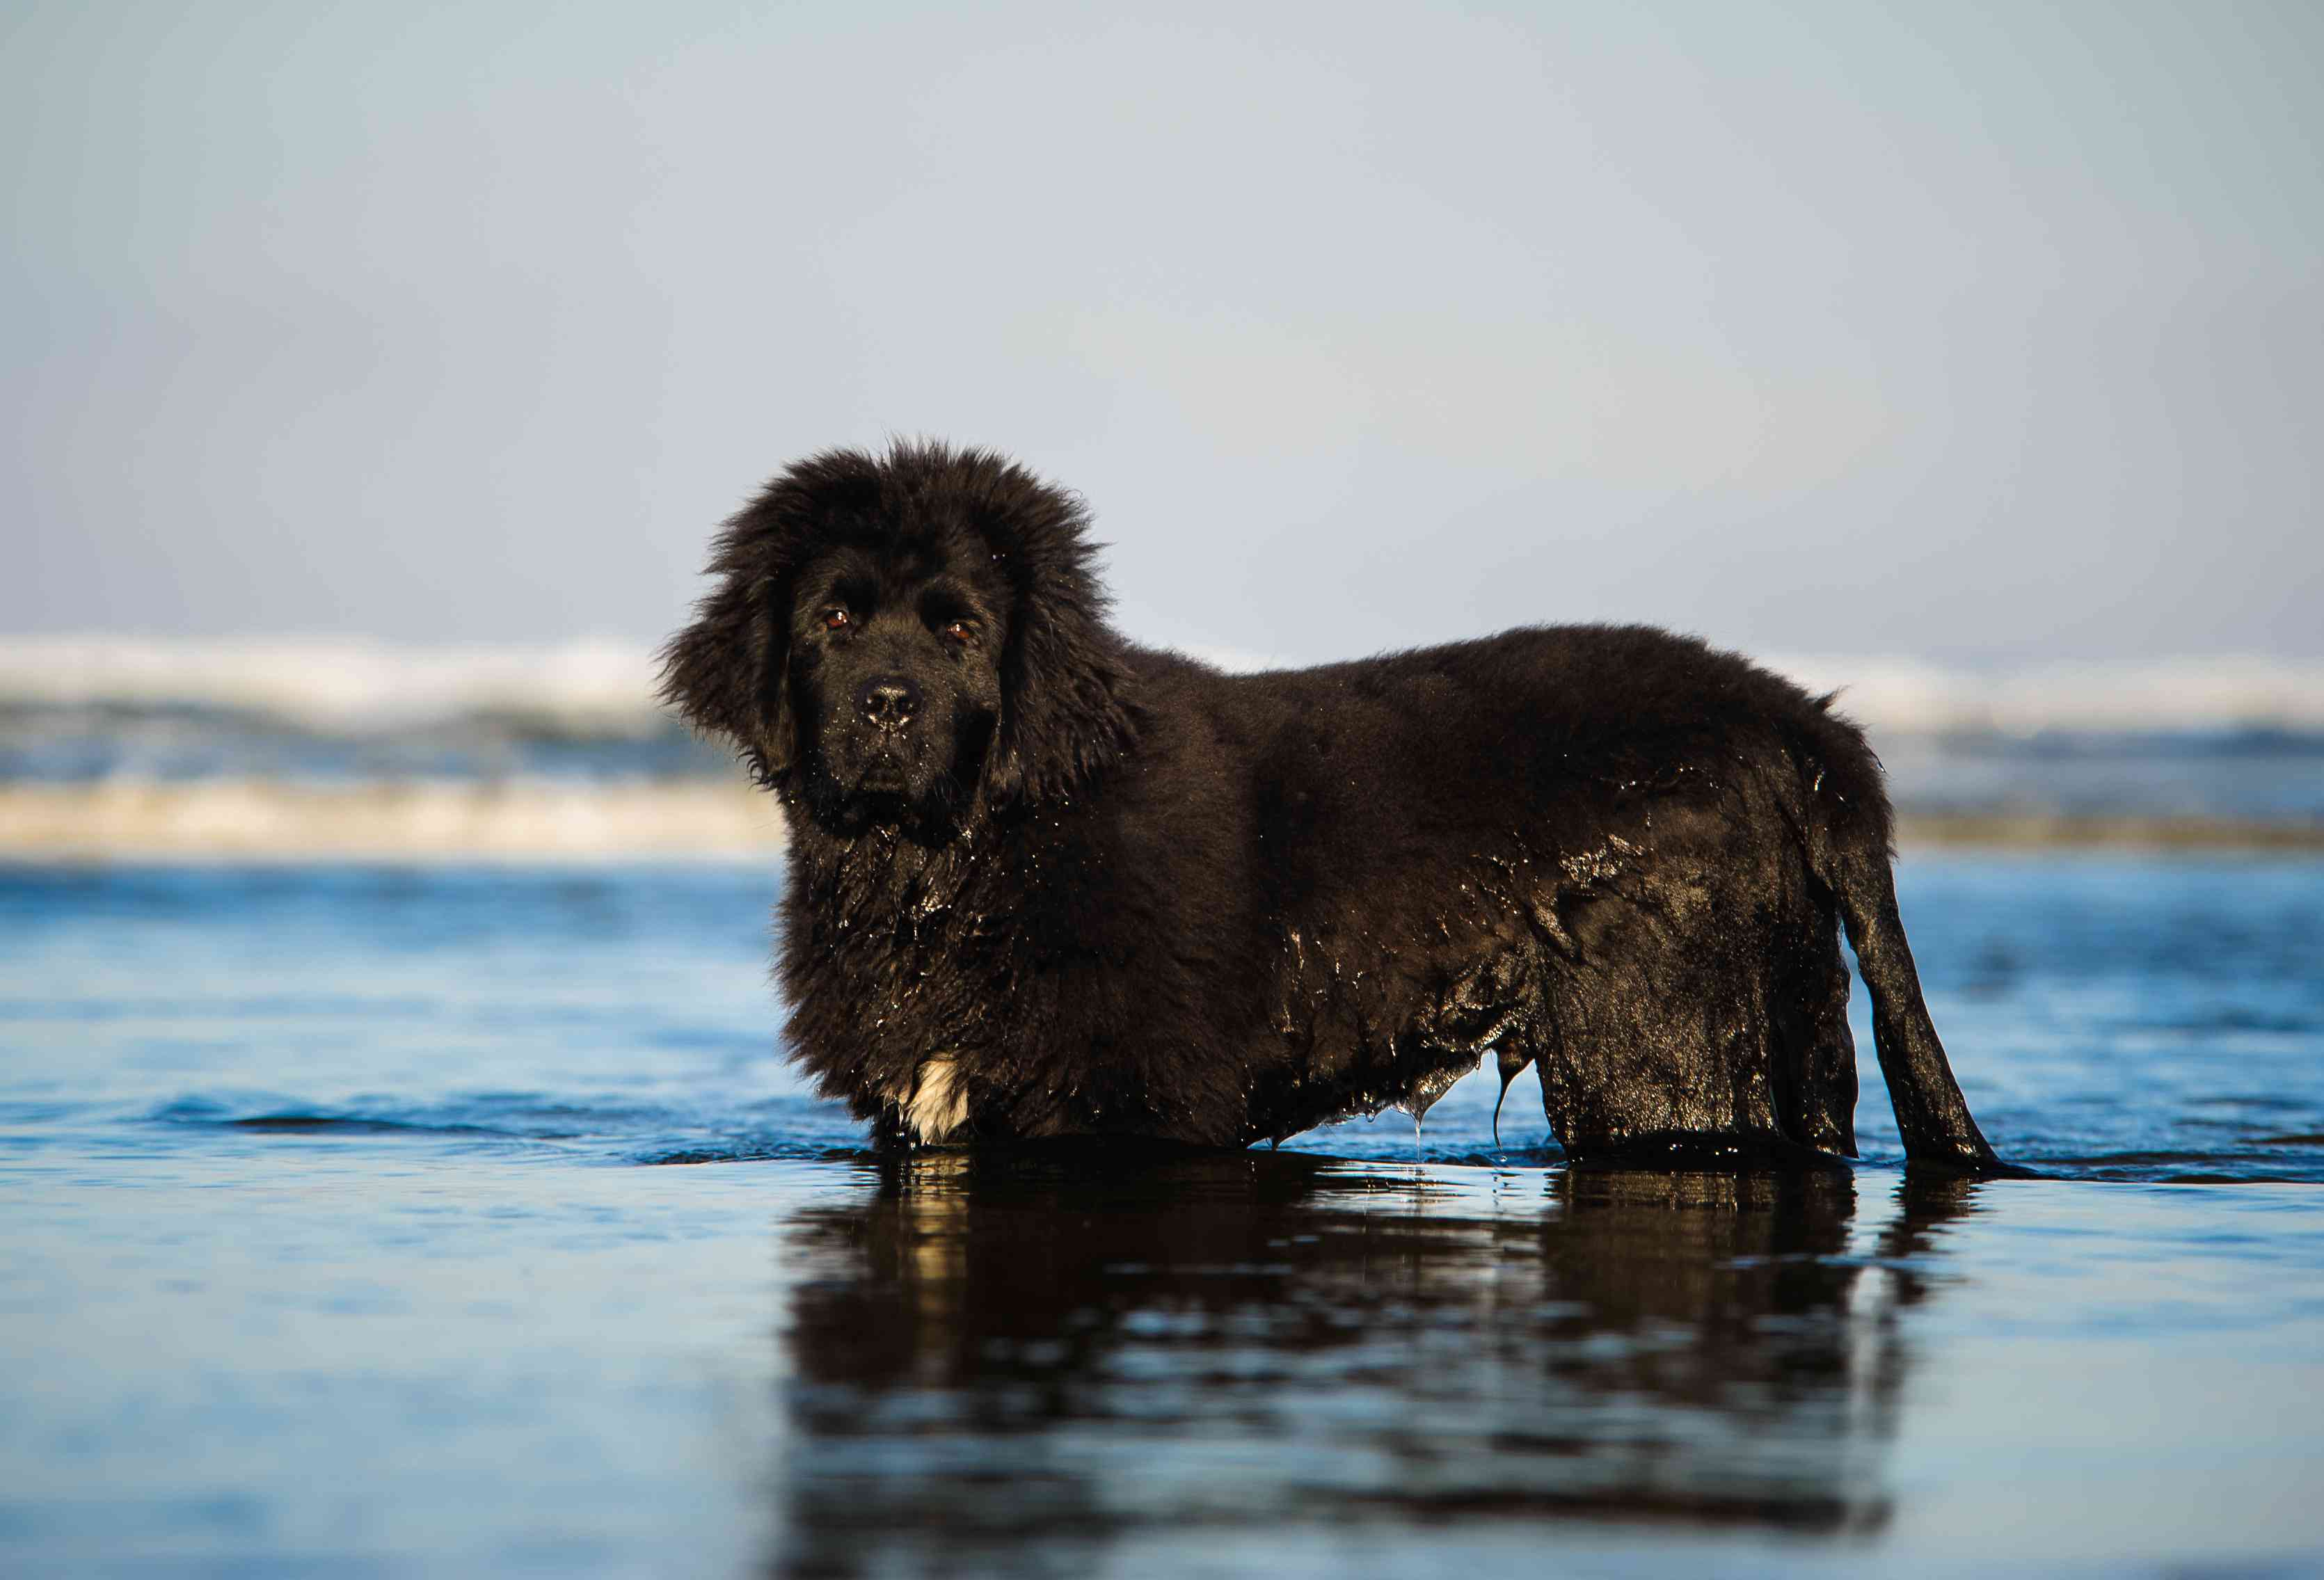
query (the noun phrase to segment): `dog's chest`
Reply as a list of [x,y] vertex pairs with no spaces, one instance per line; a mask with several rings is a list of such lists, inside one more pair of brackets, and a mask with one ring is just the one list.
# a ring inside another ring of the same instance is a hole
[[929,1059],[990,1045],[1001,1030],[1008,997],[1007,951],[993,945],[1011,929],[983,893],[973,865],[936,853],[876,850],[842,853],[853,859],[795,862],[782,912],[781,978],[792,1011],[786,1035],[798,1057],[826,1082],[860,1098],[909,1086],[919,1066]]

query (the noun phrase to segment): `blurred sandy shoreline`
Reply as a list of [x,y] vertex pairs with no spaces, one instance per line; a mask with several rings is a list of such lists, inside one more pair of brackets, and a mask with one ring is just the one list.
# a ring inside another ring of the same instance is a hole
[[779,853],[785,840],[782,818],[772,799],[742,782],[685,780],[630,782],[426,780],[313,784],[269,780],[217,778],[178,782],[115,779],[88,784],[0,784],[0,860],[214,859],[252,860],[725,859]]
[[[312,783],[218,778],[179,782],[115,779],[87,784],[0,784],[0,861],[203,860],[530,860],[716,859],[770,856],[784,848],[783,819],[770,798],[743,783],[687,779],[617,782],[531,779]],[[2324,851],[2324,823],[2244,821],[2214,817],[2098,816],[2003,811],[1905,813],[1900,820],[1900,839],[1906,846],[2278,851]]]

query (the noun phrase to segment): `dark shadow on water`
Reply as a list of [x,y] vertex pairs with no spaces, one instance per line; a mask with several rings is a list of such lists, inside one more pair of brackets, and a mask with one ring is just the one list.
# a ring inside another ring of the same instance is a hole
[[1264,1153],[1150,1161],[1130,1171],[1092,1162],[920,1154],[890,1162],[872,1197],[798,1219],[783,1250],[804,1277],[790,1318],[789,1451],[776,1489],[784,1534],[775,1573],[1082,1573],[1108,1552],[1264,1534],[1272,1546],[1371,1535],[1391,1544],[1453,1527],[1623,1523],[1682,1530],[1845,1539],[1881,1530],[1894,1512],[1884,1465],[1908,1355],[1895,1315],[1926,1292],[1944,1224],[1974,1209],[1974,1184],[1881,1182],[1876,1232],[1854,1235],[1859,1183],[1847,1175],[1445,1172]]

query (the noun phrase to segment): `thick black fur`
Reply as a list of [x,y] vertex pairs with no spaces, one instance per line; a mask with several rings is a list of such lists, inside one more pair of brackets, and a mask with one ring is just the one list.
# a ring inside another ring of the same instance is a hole
[[1535,1065],[1550,1127],[1575,1160],[1640,1161],[1739,1153],[1804,1162],[1854,1153],[1855,1074],[1843,927],[1871,993],[1879,1058],[1911,1161],[1978,1172],[2002,1168],[1969,1113],[1925,1008],[1891,888],[1891,820],[1878,764],[1858,730],[1784,680],[1701,642],[1646,627],[1546,627],[1319,668],[1237,676],[1125,641],[1108,626],[1081,502],[992,453],[906,443],[880,455],[833,450],[791,467],[723,529],[709,570],[715,586],[666,651],[666,694],[696,725],[732,739],[790,819],[780,969],[794,1057],[889,1139],[952,1142],[1101,1136],[1236,1147],[1400,1102],[1419,1108],[1489,1053],[1507,1079]]

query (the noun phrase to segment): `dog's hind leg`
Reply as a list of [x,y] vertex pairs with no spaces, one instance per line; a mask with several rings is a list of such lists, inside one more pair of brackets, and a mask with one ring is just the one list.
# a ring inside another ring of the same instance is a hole
[[1788,952],[1771,996],[1781,1043],[1775,1075],[1777,1109],[1785,1133],[1814,1149],[1848,1157],[1857,1156],[1853,1116],[1858,1092],[1854,1041],[1849,1021],[1851,978],[1840,950],[1840,926],[1833,898],[1817,884],[1813,895],[1802,895],[1810,913]]
[[1719,887],[1725,868],[1674,859],[1643,898],[1606,893],[1564,909],[1576,945],[1572,957],[1545,958],[1545,1013],[1531,1051],[1541,1079],[1545,1118],[1574,1164],[1651,1167],[1832,1166],[1838,1162],[1787,1134],[1778,1109],[1775,1064],[1791,1047],[1771,1004],[1764,940],[1755,926],[1727,926],[1722,919],[1749,913]]

